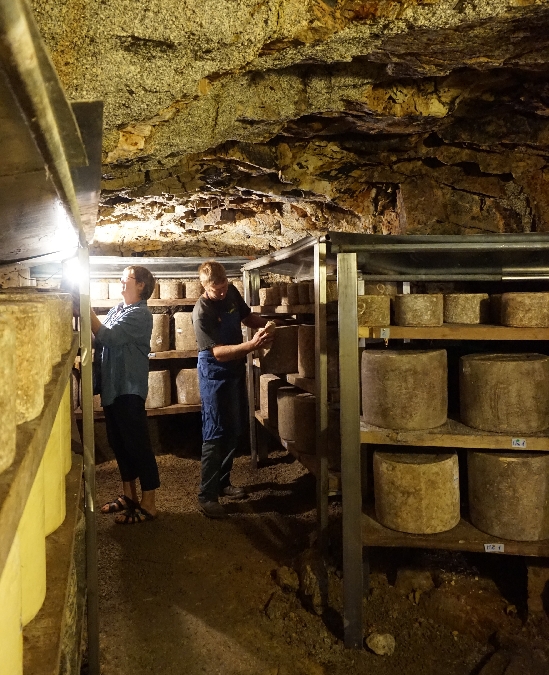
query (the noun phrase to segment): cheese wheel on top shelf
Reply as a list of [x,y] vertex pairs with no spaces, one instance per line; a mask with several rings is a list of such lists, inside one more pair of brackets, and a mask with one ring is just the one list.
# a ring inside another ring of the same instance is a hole
[[390,297],[385,295],[363,295],[357,297],[358,326],[390,326]]
[[443,324],[443,298],[442,294],[400,294],[395,296],[395,324],[401,326],[439,326]]
[[274,286],[273,287],[263,288],[259,288],[259,302],[261,306],[278,306],[280,303],[280,292],[278,287]]
[[298,293],[298,305],[305,305],[309,304],[309,281],[304,281],[296,284]]
[[299,298],[299,285],[296,283],[287,283],[287,304],[291,306],[300,305]]
[[184,298],[184,287],[180,279],[163,279],[159,281],[159,295],[160,299],[166,299],[166,300]]
[[185,297],[189,299],[197,299],[201,296],[204,291],[204,289],[200,281],[186,281],[185,284]]
[[456,324],[480,324],[485,323],[489,320],[490,312],[490,302],[488,294],[483,293],[468,294],[464,293],[444,294],[444,322]]
[[527,327],[549,327],[549,293],[534,293],[520,292],[518,293],[503,293],[501,301],[501,323],[506,326]]

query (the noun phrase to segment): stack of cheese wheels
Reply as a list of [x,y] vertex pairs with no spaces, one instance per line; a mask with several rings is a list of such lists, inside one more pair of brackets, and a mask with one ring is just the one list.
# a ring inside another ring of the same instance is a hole
[[278,410],[278,430],[281,439],[295,443],[296,451],[307,454],[315,454],[316,448],[316,399],[312,394],[304,393],[295,387],[280,387],[277,392]]
[[45,326],[44,327],[47,334],[47,341],[50,351],[48,362],[44,376],[44,384],[47,384],[51,378],[53,365],[57,364],[61,360],[59,329],[60,328],[59,309],[59,302],[56,297],[46,293],[32,293],[26,292],[16,293],[4,291],[0,293],[0,302],[12,302],[21,303],[26,302],[37,303],[42,303],[46,310]]
[[395,324],[401,326],[439,326],[443,324],[444,315],[443,310],[443,294],[402,294],[395,297]]
[[193,368],[189,369],[181,369],[176,376],[176,382],[177,400],[179,404],[195,405],[199,405],[201,401],[198,378],[198,372],[197,368]]
[[447,531],[456,526],[460,519],[459,478],[457,453],[426,453],[423,447],[420,452],[411,453],[387,452],[375,451],[374,456],[374,484],[376,517],[382,525],[394,530],[417,534],[430,534]]
[[177,312],[174,314],[175,334],[175,349],[179,351],[192,351],[198,349],[196,338],[192,322],[192,312]]
[[184,287],[181,280],[177,279],[164,279],[159,281],[159,291],[160,299],[178,299],[184,297]]
[[262,373],[285,374],[298,372],[298,340],[299,326],[281,326],[274,329],[274,339],[270,348],[260,349],[260,364]]
[[19,536],[22,583],[22,622],[24,626],[32,620],[42,606],[46,592],[46,556],[45,533],[45,507],[44,460],[42,460],[27,499],[17,531]]
[[63,523],[66,513],[65,469],[66,461],[63,451],[61,432],[61,416],[58,410],[43,457],[44,474],[45,536],[52,533]]
[[549,491],[549,453],[501,453],[468,451],[468,462],[469,501],[471,521],[480,530],[494,536],[512,540],[527,541],[535,541],[549,538],[549,510],[547,506],[547,495]]
[[391,300],[389,296],[377,295],[364,295],[357,298],[358,322],[358,326],[386,326],[390,325],[390,308]]
[[22,623],[22,596],[20,550],[19,538],[16,533],[0,576],[0,651],[2,672],[8,675],[23,675],[23,646]]
[[522,327],[549,327],[549,293],[531,293],[521,292],[519,293],[503,293],[501,301],[501,321],[503,325]]
[[549,357],[541,354],[529,353],[525,354],[470,354],[460,358],[460,412],[462,422],[468,426],[487,431],[506,433],[535,433],[549,428]]
[[149,382],[148,394],[145,405],[147,409],[166,407],[171,404],[171,397],[170,374],[168,370],[161,370],[159,371],[153,371],[149,372],[148,384]]
[[488,294],[484,293],[476,293],[472,294],[460,293],[444,294],[444,322],[458,324],[479,324],[488,322],[490,314],[490,302]]
[[362,357],[362,405],[364,420],[369,424],[381,427],[400,430],[412,430],[438,427],[447,421],[447,356],[445,350],[410,351],[398,350],[364,350]]
[[0,436],[0,474],[10,467],[15,456],[16,446],[16,401],[13,395],[13,384],[16,380],[16,330],[7,317],[0,315]]
[[150,348],[152,353],[168,351],[169,349],[169,316],[166,314],[152,314],[153,321],[153,325],[151,337]]
[[46,307],[43,303],[27,301],[21,302],[0,302],[0,316],[9,322],[15,329],[15,383],[16,423],[20,424],[33,419],[39,415],[44,403],[44,391],[45,377],[51,373],[51,352],[49,342],[48,324],[49,319]]
[[201,296],[204,291],[204,289],[200,281],[186,281],[185,284],[185,297],[189,299],[197,299]]
[[315,378],[315,325],[300,325],[298,331],[298,372],[300,377],[309,378]]

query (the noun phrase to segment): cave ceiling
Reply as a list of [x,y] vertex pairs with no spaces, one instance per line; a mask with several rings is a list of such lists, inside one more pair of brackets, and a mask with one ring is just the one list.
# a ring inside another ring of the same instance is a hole
[[70,100],[100,99],[104,101],[103,181],[99,217],[92,251],[102,254],[189,255],[256,255],[326,229],[386,233],[459,233],[549,231],[549,0],[185,0],[67,0],[63,2],[33,0],[34,14]]

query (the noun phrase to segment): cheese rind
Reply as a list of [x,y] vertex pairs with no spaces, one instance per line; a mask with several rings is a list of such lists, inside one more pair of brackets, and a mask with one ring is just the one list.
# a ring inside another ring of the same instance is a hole
[[390,306],[391,300],[389,296],[385,295],[364,295],[357,298],[358,326],[390,326]]
[[169,349],[169,316],[166,314],[153,314],[153,325],[151,337],[150,348],[152,353],[168,351]]
[[401,294],[395,296],[395,324],[401,326],[439,326],[443,324],[444,315],[443,308],[443,294]]
[[501,323],[506,326],[527,327],[549,327],[549,293],[529,293],[521,292],[519,293],[503,293],[501,301]]
[[468,294],[454,293],[454,294],[444,294],[444,322],[458,324],[478,324],[485,323],[489,320],[490,312],[490,302],[488,294],[484,293]]
[[145,404],[145,408],[148,409],[166,407],[171,404],[171,396],[170,373],[166,370],[162,370],[158,371],[150,371],[149,374],[148,385],[149,383],[148,395]]

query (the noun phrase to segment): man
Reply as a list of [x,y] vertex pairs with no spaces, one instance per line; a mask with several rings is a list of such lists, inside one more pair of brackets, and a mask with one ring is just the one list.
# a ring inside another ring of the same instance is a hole
[[[231,485],[230,474],[238,439],[243,430],[245,379],[245,358],[247,354],[272,342],[272,336],[264,330],[267,320],[253,313],[234,285],[229,285],[224,267],[219,262],[209,261],[201,264],[198,270],[204,292],[195,305],[192,316],[193,325],[198,345],[198,375],[202,407],[202,430],[203,440],[201,462],[201,480],[198,498],[199,509],[209,518],[223,518],[228,515],[218,500],[219,496],[235,499],[245,497],[244,489]],[[258,330],[250,341],[243,342],[241,324]]]

